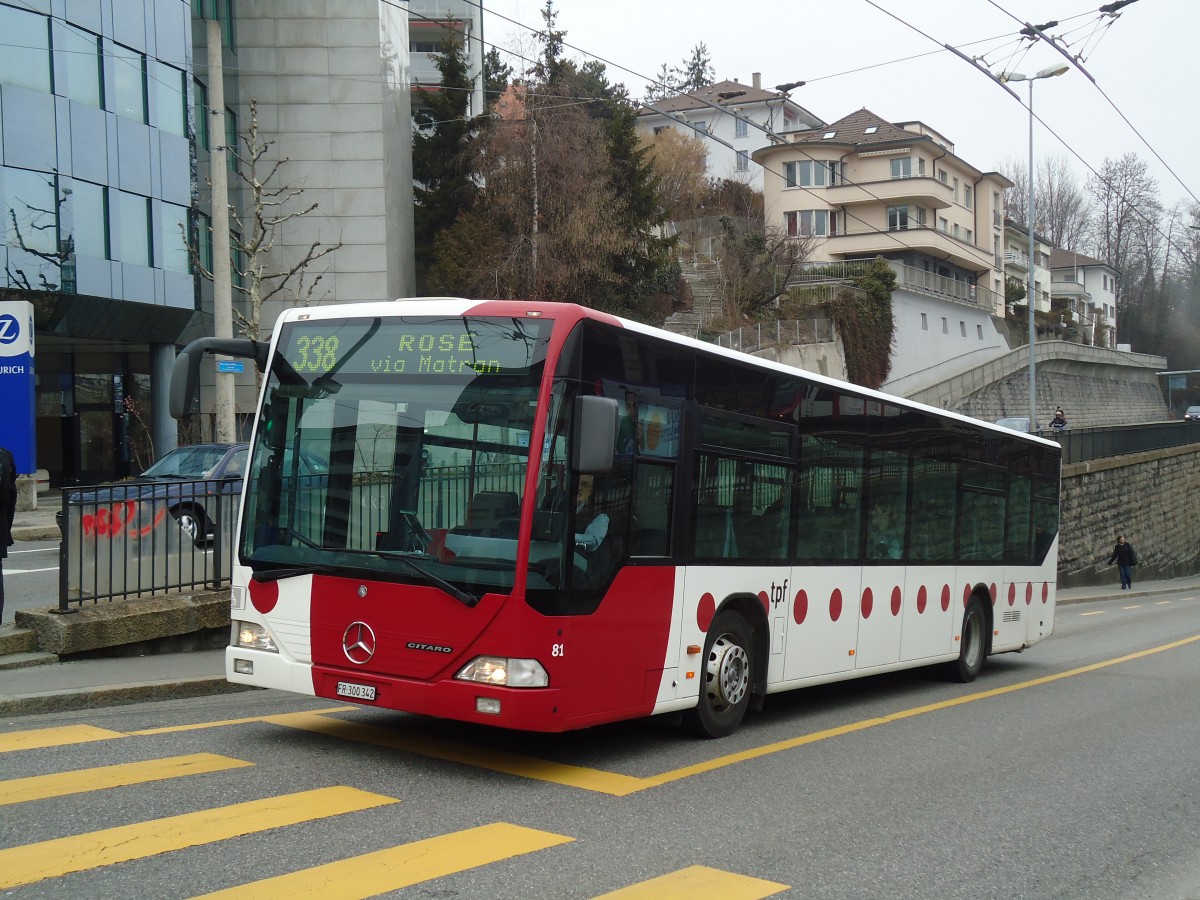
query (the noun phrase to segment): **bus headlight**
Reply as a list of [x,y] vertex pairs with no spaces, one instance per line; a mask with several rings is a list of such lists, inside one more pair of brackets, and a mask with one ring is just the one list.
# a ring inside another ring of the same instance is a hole
[[275,642],[263,626],[255,623],[240,621],[234,621],[234,627],[236,638],[236,646],[272,652],[279,652]]
[[537,660],[482,656],[471,661],[458,672],[455,679],[499,686],[536,688],[548,686],[549,681],[547,672]]

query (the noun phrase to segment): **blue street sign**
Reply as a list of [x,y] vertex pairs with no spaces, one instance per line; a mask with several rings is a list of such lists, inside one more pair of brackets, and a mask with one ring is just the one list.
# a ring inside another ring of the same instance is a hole
[[13,453],[18,473],[31,475],[36,468],[35,397],[33,305],[26,301],[2,301],[0,305],[0,407],[4,414],[4,430],[0,442]]
[[218,360],[218,372],[233,373],[242,373],[245,371],[244,366],[244,362],[239,360]]

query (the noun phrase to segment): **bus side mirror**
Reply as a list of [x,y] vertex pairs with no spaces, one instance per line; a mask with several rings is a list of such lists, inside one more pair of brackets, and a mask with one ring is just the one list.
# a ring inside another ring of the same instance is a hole
[[266,372],[269,352],[269,344],[246,339],[223,339],[209,337],[193,340],[177,355],[172,372],[168,400],[170,415],[176,419],[181,419],[188,415],[192,404],[196,398],[200,365],[206,353],[217,353],[253,360],[259,372]]
[[618,426],[619,405],[616,399],[591,395],[577,397],[575,401],[574,422],[571,449],[571,466],[574,472],[598,474],[610,472],[613,466]]

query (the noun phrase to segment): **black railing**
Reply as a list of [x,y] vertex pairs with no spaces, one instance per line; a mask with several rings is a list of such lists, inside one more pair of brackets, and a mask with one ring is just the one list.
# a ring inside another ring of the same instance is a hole
[[132,482],[64,490],[58,520],[61,533],[59,607],[61,611],[90,602],[152,596],[187,589],[224,587],[229,581],[231,556],[242,483],[240,477],[220,480]]
[[1164,422],[1093,428],[1070,428],[1062,432],[1046,429],[1042,435],[1060,443],[1063,449],[1062,463],[1066,464],[1200,443],[1200,422]]

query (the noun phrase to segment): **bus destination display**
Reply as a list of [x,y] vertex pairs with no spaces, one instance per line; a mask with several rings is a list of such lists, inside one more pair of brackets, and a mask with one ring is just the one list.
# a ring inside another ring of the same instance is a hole
[[526,375],[536,358],[544,356],[543,324],[494,319],[453,319],[449,320],[360,320],[349,322],[326,320],[287,326],[280,343],[283,358],[300,375],[324,375],[329,373],[391,375]]

